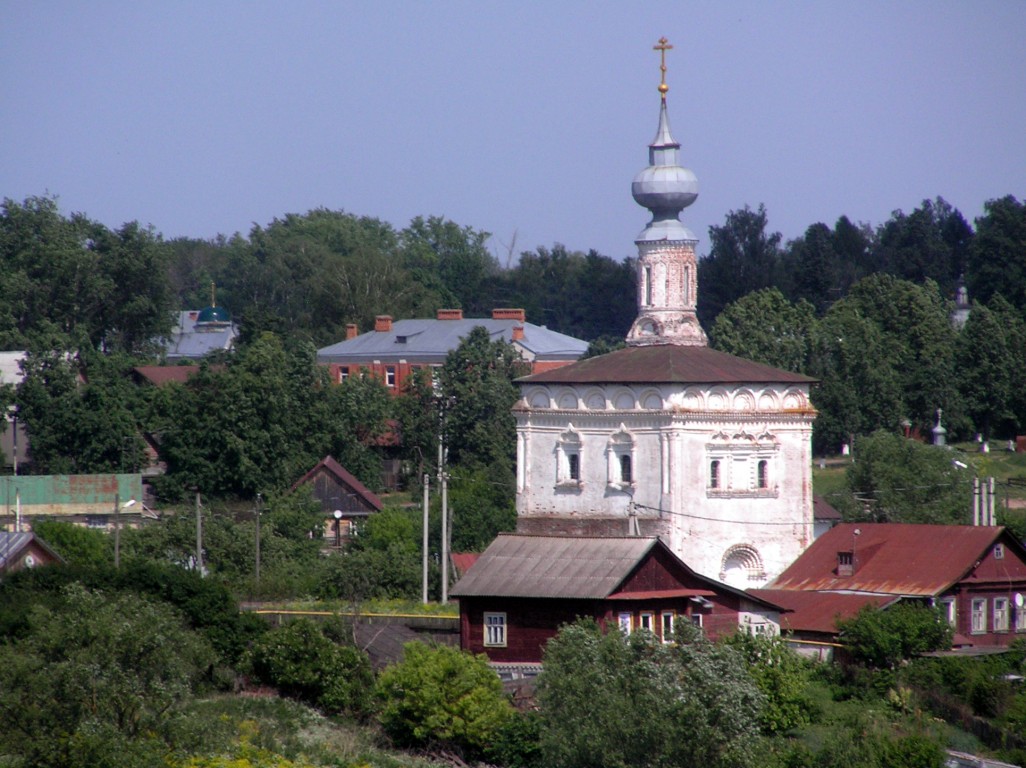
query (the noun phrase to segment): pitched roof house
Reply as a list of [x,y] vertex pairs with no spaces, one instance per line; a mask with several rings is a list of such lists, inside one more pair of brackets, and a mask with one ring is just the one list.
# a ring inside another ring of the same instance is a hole
[[493,309],[491,318],[464,318],[461,309],[440,309],[434,319],[410,319],[395,321],[388,315],[377,316],[374,331],[358,334],[355,324],[347,327],[347,339],[318,350],[318,362],[329,366],[334,381],[341,381],[362,369],[378,377],[393,391],[399,391],[406,378],[417,368],[442,366],[446,358],[475,327],[484,327],[493,340],[503,340],[514,345],[534,373],[572,363],[587,351],[588,342],[527,322],[524,309]]
[[[823,534],[765,590],[754,590],[756,594],[795,609],[784,622],[796,631],[826,631],[825,615],[834,621],[853,615],[862,606],[850,596],[885,598],[920,598],[941,606],[956,632],[956,644],[966,646],[1004,646],[1019,638],[1026,638],[1026,548],[1002,526],[966,526],[881,523],[841,523]],[[821,594],[817,600],[787,597],[782,591]]]
[[754,633],[778,632],[780,608],[771,602],[700,575],[685,564],[659,539],[652,537],[582,537],[500,534],[449,593],[459,599],[461,648],[476,653],[484,653],[501,668],[532,667],[540,664],[545,643],[558,632],[559,627],[580,617],[592,617],[605,626],[618,626],[627,632],[644,629],[669,642],[676,621],[690,621],[702,627],[712,638],[744,629]]
[[357,478],[349,472],[330,456],[326,456],[292,486],[293,490],[302,486],[310,486],[314,497],[319,503],[325,515],[326,527],[325,536],[334,535],[337,543],[350,537],[357,523],[383,508],[381,500]]
[[11,573],[26,568],[35,567],[52,563],[63,563],[64,559],[44,541],[30,532],[21,532],[13,533],[5,531],[0,531],[0,574]]

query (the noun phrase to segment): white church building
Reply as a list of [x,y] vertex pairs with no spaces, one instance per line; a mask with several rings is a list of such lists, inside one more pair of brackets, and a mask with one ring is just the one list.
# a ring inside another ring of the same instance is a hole
[[637,239],[637,317],[627,337],[627,348],[520,379],[521,397],[516,406],[518,532],[575,535],[659,535],[692,569],[739,588],[758,587],[778,576],[813,540],[811,432],[815,411],[808,396],[813,379],[709,349],[696,315],[697,285],[696,237],[679,221],[679,213],[697,199],[697,177],[679,164],[680,145],[673,139],[668,121],[664,62],[658,130],[649,150],[649,165],[633,179],[632,197],[653,215]]

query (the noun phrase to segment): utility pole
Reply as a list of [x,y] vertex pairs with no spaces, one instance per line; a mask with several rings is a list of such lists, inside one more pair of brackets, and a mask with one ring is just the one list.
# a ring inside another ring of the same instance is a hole
[[422,546],[423,550],[422,557],[422,603],[426,605],[428,601],[429,539],[429,475],[424,472],[423,479],[423,515]]
[[255,538],[255,585],[259,589],[260,575],[260,545],[261,541],[260,530],[260,520],[262,509],[262,495],[258,492],[256,497]]
[[120,494],[116,491],[114,505],[114,560],[115,568],[119,570],[120,564]]
[[195,494],[196,533],[196,562],[197,570],[202,578],[203,572],[202,545],[202,528],[201,505],[201,497],[198,489]]

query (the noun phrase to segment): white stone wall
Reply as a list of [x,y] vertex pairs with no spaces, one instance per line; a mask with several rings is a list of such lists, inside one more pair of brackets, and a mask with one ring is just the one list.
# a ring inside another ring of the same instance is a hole
[[[814,412],[808,398],[808,385],[755,387],[589,386],[526,385],[516,411],[518,439],[517,509],[522,530],[555,530],[562,522],[575,521],[581,531],[593,520],[596,533],[627,532],[632,513],[643,532],[664,535],[672,549],[698,572],[741,588],[761,586],[779,574],[812,542],[811,429]],[[712,479],[714,461],[718,462],[715,485]]]

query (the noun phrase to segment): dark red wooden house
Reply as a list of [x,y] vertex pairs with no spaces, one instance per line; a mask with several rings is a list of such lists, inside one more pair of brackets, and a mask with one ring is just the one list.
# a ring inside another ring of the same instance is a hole
[[320,504],[325,516],[325,537],[341,542],[347,540],[353,533],[357,524],[384,507],[380,499],[361,482],[331,457],[327,456],[323,459],[293,485],[293,490],[303,486],[309,486],[313,496]]
[[602,626],[619,626],[626,632],[647,630],[669,643],[676,622],[687,621],[699,625],[710,638],[739,631],[776,633],[780,627],[779,606],[696,573],[656,537],[582,537],[500,534],[449,593],[460,601],[461,648],[476,653],[484,653],[496,665],[536,665],[541,662],[544,646],[562,625],[581,617],[595,618]]
[[[972,526],[884,523],[840,524],[823,534],[765,590],[755,590],[757,594],[794,609],[785,623],[798,632],[827,629],[824,618],[836,627],[836,620],[854,615],[860,605],[850,596],[913,599],[939,606],[954,629],[956,646],[1005,646],[1019,638],[1026,639],[1026,548],[1006,529],[1000,526]],[[781,591],[822,593],[814,604],[799,598],[800,605]]]

